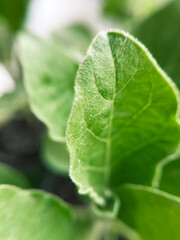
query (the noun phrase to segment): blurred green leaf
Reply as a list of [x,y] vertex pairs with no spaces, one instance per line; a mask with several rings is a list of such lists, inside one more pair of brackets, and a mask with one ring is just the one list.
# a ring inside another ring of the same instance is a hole
[[0,164],[0,184],[8,184],[17,186],[23,188],[28,188],[30,187],[30,183],[29,182],[23,174],[17,170],[8,165],[1,163]]
[[42,152],[44,163],[51,169],[55,172],[64,175],[68,175],[69,171],[69,156],[66,145],[65,143],[60,143],[52,140],[50,137],[46,136],[43,142],[42,147]]
[[27,106],[27,97],[26,93],[24,89],[23,83],[19,81],[20,82],[17,82],[15,90],[9,93],[5,94],[1,97],[0,98],[0,124],[4,123],[6,121],[12,117],[18,111],[23,111]]
[[176,0],[178,1],[173,1],[162,9],[151,16],[146,20],[141,23],[133,32],[134,35],[146,45],[153,55],[157,60],[161,67],[169,74],[180,88],[180,27],[179,29],[180,23],[180,1]]
[[77,63],[61,51],[57,45],[45,41],[28,35],[23,35],[20,41],[21,53],[21,57],[23,68],[24,74],[24,78],[26,89],[29,96],[30,105],[32,110],[38,118],[48,126],[51,136],[54,140],[59,141],[65,141],[65,135],[67,122],[70,112],[74,95],[74,81],[77,69]]
[[14,56],[14,52],[12,50],[14,46],[15,39],[17,31],[19,31],[23,26],[27,8],[28,6],[29,0],[18,0],[14,1],[8,0],[0,0],[0,60],[8,69],[11,73],[14,78],[14,68],[12,71],[12,66],[14,63],[12,57]]
[[1,0],[0,3],[0,16],[8,23],[10,27],[13,31],[17,31],[19,29],[23,26],[25,15],[26,17],[26,12],[29,1],[30,0],[18,0],[14,1],[10,0]]
[[14,35],[9,28],[8,24],[2,19],[0,17],[0,61],[1,61],[5,63],[10,60],[11,55],[11,51],[13,43],[14,37]]
[[83,62],[78,71],[75,86],[75,96],[67,130],[67,138],[71,162],[70,175],[73,180],[78,186],[80,193],[88,194],[98,203],[104,206],[104,197],[109,206],[118,206],[112,201],[112,197],[109,192],[118,186],[125,183],[132,183],[146,185],[151,185],[155,173],[156,165],[163,159],[175,151],[178,145],[180,137],[180,126],[177,119],[178,103],[179,97],[177,89],[173,83],[159,67],[144,46],[130,35],[124,32],[114,31],[109,31],[98,34],[92,43]]
[[59,29],[59,30],[54,32],[52,37],[56,42],[57,45],[62,49],[72,57],[72,55],[78,60],[82,58],[86,52],[89,45],[92,39],[92,33],[85,25],[79,24],[74,24],[67,27]]
[[159,239],[168,240],[172,239],[175,240],[179,240],[180,218],[180,198],[174,196],[158,190],[149,187],[134,185],[125,185],[116,189],[116,193],[117,193],[121,200],[121,205],[119,213],[119,218],[131,227],[137,231],[138,231],[143,240],[161,240]]
[[104,0],[103,3],[103,11],[105,14],[109,14],[115,17],[122,18],[127,18],[131,16],[131,12],[129,11],[127,2],[129,1],[125,0],[120,0],[122,1],[116,0]]
[[180,157],[178,156],[176,156],[169,162],[163,166],[160,181],[158,187],[160,189],[169,193],[180,197]]
[[54,196],[41,191],[32,190],[30,191],[24,191],[14,187],[6,185],[0,186],[0,239],[27,240],[61,240],[59,239],[68,240],[76,239],[75,225],[73,217],[70,208],[58,198]]
[[139,0],[104,0],[102,1],[103,7],[103,13],[107,15],[111,15],[113,17],[121,19],[121,20],[131,18],[144,18],[148,16],[151,13],[155,11],[161,6],[170,0],[153,0],[149,1]]

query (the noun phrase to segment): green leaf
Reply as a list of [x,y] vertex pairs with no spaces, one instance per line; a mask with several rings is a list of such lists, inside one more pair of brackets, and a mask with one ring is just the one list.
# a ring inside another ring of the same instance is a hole
[[0,184],[8,184],[17,186],[23,188],[28,188],[30,187],[30,183],[29,182],[23,174],[10,166],[9,166],[5,164],[0,163]]
[[175,240],[179,240],[180,218],[180,198],[174,196],[158,190],[149,187],[134,185],[125,185],[116,189],[117,193],[121,200],[121,206],[119,214],[119,218],[131,227],[138,231],[143,240],[161,240],[159,239],[167,240],[171,239]]
[[67,147],[65,143],[61,143],[53,141],[50,137],[46,136],[43,142],[42,147],[42,152],[44,163],[51,169],[55,172],[64,175],[68,175],[69,171],[69,155],[67,149]]
[[143,22],[134,30],[133,34],[146,45],[153,55],[157,60],[160,65],[172,78],[177,84],[180,88],[180,69],[179,65],[180,61],[180,42],[179,38],[180,34],[180,27],[176,27],[180,25],[180,1],[172,1],[172,2],[153,15]]
[[[164,4],[165,4],[165,2],[161,0],[153,0],[149,1],[139,0],[120,0],[122,1],[116,0],[104,0],[103,2],[102,0],[103,6],[103,13],[104,13],[113,17],[116,17],[116,19],[120,19],[121,21],[120,23],[123,21],[121,20],[133,18],[133,21],[131,19],[131,23],[132,25],[134,20],[138,20],[135,18],[144,18],[148,16],[151,13],[155,11],[161,6]],[[170,0],[166,0],[166,2],[168,1]]]
[[13,44],[14,36],[14,35],[9,28],[8,24],[0,18],[0,61],[4,62],[2,63],[7,63],[11,57],[11,52]]
[[117,1],[119,0],[104,0],[103,2],[102,0],[103,6],[103,13],[109,15],[109,14],[114,16],[115,18],[115,16],[119,18],[126,18],[130,17],[130,12],[128,11],[128,7],[127,0]]
[[180,197],[180,159],[179,155],[175,157],[174,156],[172,160],[163,166],[161,171],[162,171],[160,178],[159,185],[158,183],[158,188],[171,194],[176,195]]
[[17,111],[21,111],[25,109],[27,106],[27,96],[22,82],[17,82],[15,89],[15,90],[9,93],[5,94],[1,97],[0,98],[0,124],[4,123],[6,121],[12,117]]
[[65,137],[66,127],[68,118],[72,104],[74,93],[74,80],[77,69],[77,63],[73,60],[66,56],[56,45],[37,38],[26,35],[22,37],[20,42],[21,50],[22,61],[24,73],[24,77],[26,89],[29,96],[29,99],[32,110],[38,118],[48,126],[51,136],[54,140],[59,141],[64,141]]
[[112,189],[124,183],[132,183],[146,185],[151,185],[157,163],[174,151],[179,143],[180,135],[180,128],[177,118],[178,99],[177,90],[171,81],[159,67],[148,51],[141,43],[125,32],[111,31],[100,33],[94,40],[88,51],[86,56],[78,71],[75,86],[75,97],[67,131],[67,138],[71,161],[70,174],[73,180],[78,186],[81,193],[88,193],[99,203],[103,203],[102,196],[107,195],[110,200],[111,198],[107,189]]
[[24,191],[14,187],[5,185],[0,187],[0,223],[1,221],[0,230],[0,239],[27,240],[50,240],[48,239],[55,240],[69,240],[76,239],[75,226],[72,214],[70,208],[64,203],[54,196],[43,192],[34,190],[28,191]]
[[5,19],[11,28],[11,29],[16,31],[17,30],[23,26],[24,19],[26,14],[26,10],[29,2],[29,0],[16,0],[15,4],[14,2],[13,4],[11,0],[1,0],[0,3],[0,16]]
[[74,24],[67,27],[59,29],[59,30],[54,32],[52,38],[53,39],[55,40],[56,44],[58,44],[60,48],[64,50],[67,54],[72,57],[73,56],[79,61],[86,52],[87,49],[92,39],[92,34],[90,30],[85,26],[81,24]]

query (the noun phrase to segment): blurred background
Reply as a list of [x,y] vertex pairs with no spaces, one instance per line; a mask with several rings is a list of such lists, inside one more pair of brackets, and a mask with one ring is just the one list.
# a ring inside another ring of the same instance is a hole
[[[1,21],[0,27],[1,39],[0,37],[1,45],[1,54],[2,56],[4,51],[7,54],[8,43],[10,45],[12,34],[11,30],[16,31],[24,29],[36,35],[46,38],[56,30],[75,24],[82,24],[88,28],[94,35],[99,31],[106,30],[112,28],[118,28],[130,31],[139,23],[171,1],[169,0],[149,0],[145,1],[141,0],[78,0],[75,1],[71,0],[62,1],[64,0],[18,0],[14,3],[9,0],[0,0],[0,11]],[[7,72],[1,64],[0,67],[1,81],[0,90],[0,94],[12,90],[14,87],[11,76]],[[6,48],[2,47],[6,44]]]
[[[19,60],[18,37],[22,32],[27,32],[40,38],[56,42],[69,55],[73,56],[80,63],[85,54],[89,44],[98,31],[110,29],[121,29],[131,33],[141,40],[147,46],[158,61],[163,69],[173,78],[177,85],[179,84],[180,69],[177,64],[170,64],[166,62],[167,57],[164,52],[169,56],[173,55],[173,59],[180,60],[179,53],[175,53],[174,46],[180,45],[179,35],[180,17],[180,8],[178,1],[164,0],[68,0],[18,0],[14,1],[8,0],[0,0],[0,183],[4,183],[13,184],[25,188],[36,188],[51,192],[59,196],[66,201],[75,205],[82,205],[86,204],[87,200],[79,197],[75,187],[68,176],[69,159],[67,151],[64,146],[59,147],[59,144],[48,137],[46,132],[46,128],[41,121],[36,118],[30,109],[26,92],[24,88],[22,68]],[[164,45],[159,42],[166,33],[168,37],[165,38]],[[60,166],[58,164],[60,155],[62,160]]]

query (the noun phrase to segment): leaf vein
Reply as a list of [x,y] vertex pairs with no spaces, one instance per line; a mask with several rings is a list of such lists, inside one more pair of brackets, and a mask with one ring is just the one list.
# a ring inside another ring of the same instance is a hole
[[126,130],[126,127],[133,123],[133,121],[134,121],[147,110],[150,106],[152,102],[152,91],[153,89],[152,84],[152,80],[151,82],[151,86],[148,99],[147,103],[143,106],[133,115],[129,121],[128,121],[122,126],[121,130],[122,132],[125,128]]
[[[109,120],[109,126],[107,139],[108,139],[106,146],[106,151],[105,166],[107,170],[105,173],[105,180],[107,184],[107,186],[109,181],[110,175],[110,166],[111,154],[111,150],[112,138],[111,140],[112,127],[114,115],[114,104],[116,93],[117,75],[116,71],[116,67],[115,58],[114,60],[111,44],[108,37],[109,45],[109,46],[113,63],[114,67],[114,85],[113,92],[112,103],[110,115]],[[127,39],[127,37],[126,37],[123,43],[122,48],[120,54],[121,55],[124,49]]]

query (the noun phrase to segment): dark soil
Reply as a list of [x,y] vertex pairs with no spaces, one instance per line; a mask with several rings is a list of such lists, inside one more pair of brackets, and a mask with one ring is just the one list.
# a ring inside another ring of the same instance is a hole
[[54,194],[60,197],[64,200],[74,205],[80,205],[84,203],[77,194],[77,190],[75,186],[69,177],[59,176],[48,169],[43,165],[43,160],[40,153],[41,141],[42,135],[44,134],[45,128],[39,121],[32,116],[28,119],[22,118],[17,118],[10,121],[5,124],[0,130],[0,162],[2,162],[10,165],[22,172],[26,176],[30,182],[33,189],[34,188],[41,189]]

